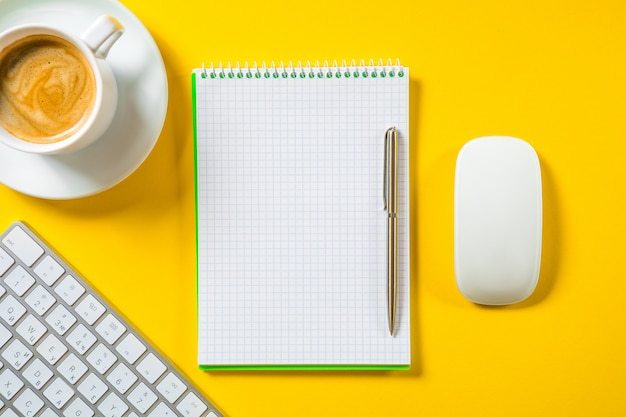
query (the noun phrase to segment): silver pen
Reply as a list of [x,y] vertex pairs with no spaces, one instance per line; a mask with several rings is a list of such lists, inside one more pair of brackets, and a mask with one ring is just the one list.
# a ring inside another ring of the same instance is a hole
[[387,223],[387,288],[388,322],[390,334],[393,337],[396,318],[398,275],[398,218],[397,214],[398,198],[398,161],[399,155],[398,134],[397,129],[394,127],[388,129],[385,134],[384,171],[384,190],[383,194],[385,207],[388,216]]

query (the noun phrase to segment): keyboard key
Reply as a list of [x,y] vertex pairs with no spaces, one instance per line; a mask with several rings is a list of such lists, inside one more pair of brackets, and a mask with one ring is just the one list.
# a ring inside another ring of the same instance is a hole
[[78,283],[78,282],[73,276],[69,275],[63,279],[55,289],[55,291],[64,301],[70,305],[73,305],[80,297],[85,291],[84,287]]
[[15,262],[14,260],[4,249],[0,248],[0,276],[2,276]]
[[123,363],[119,363],[111,372],[107,377],[107,379],[120,394],[125,394],[128,389],[137,381],[138,377]]
[[101,374],[105,374],[108,370],[117,360],[116,356],[105,346],[103,344],[99,344],[87,357],[87,361],[92,364],[97,371]]
[[19,417],[12,409],[8,409],[4,411],[0,417]]
[[94,324],[97,320],[105,311],[105,307],[99,302],[90,294],[86,296],[76,308],[76,312],[90,325]]
[[74,393],[73,389],[58,376],[43,392],[44,396],[58,409],[61,409],[72,397]]
[[100,404],[97,409],[102,413],[104,417],[121,417],[127,411],[129,407],[114,393],[110,393]]
[[26,311],[26,308],[17,300],[13,296],[9,295],[0,303],[0,317],[8,324],[12,326],[19,320]]
[[207,409],[206,404],[202,401],[193,393],[190,391],[176,407],[177,410],[181,412],[184,416],[195,417],[200,417]]
[[92,404],[94,404],[108,391],[108,387],[96,374],[90,373],[85,379],[78,387],[78,391]]
[[158,384],[157,389],[170,403],[174,403],[187,389],[186,385],[177,377],[172,373],[170,373]]
[[41,316],[45,314],[49,309],[57,300],[41,285],[37,285],[33,290],[26,298],[25,300],[36,313]]
[[2,241],[26,266],[32,266],[35,262],[38,259],[43,255],[44,251],[31,237],[18,226],[14,226],[9,232]]
[[125,326],[116,318],[111,314],[109,314],[102,320],[96,328],[96,331],[110,344],[114,344],[118,339],[126,330]]
[[52,286],[62,275],[66,270],[55,260],[49,255],[46,255],[42,261],[35,267],[34,271],[48,286]]
[[0,393],[7,401],[14,397],[17,392],[24,386],[24,383],[8,368],[0,374]]
[[148,416],[149,417],[174,417],[176,416],[175,412],[171,410],[168,406],[161,402],[155,408]]
[[25,345],[19,340],[14,339],[2,353],[2,357],[12,366],[17,370],[20,370],[28,361],[33,355],[32,351]]
[[55,365],[62,356],[67,352],[67,348],[57,337],[50,333],[42,342],[37,348],[37,352],[51,365]]
[[24,416],[32,416],[36,414],[44,405],[44,401],[34,392],[31,389],[27,388],[16,399],[13,404],[16,409]]
[[137,371],[142,374],[147,381],[152,384],[165,372],[167,368],[153,353],[149,353],[137,366]]
[[132,334],[128,334],[116,347],[117,352],[121,354],[130,364],[134,364],[137,359],[146,351],[146,348],[141,341],[139,341],[137,337]]
[[128,396],[129,401],[135,406],[140,413],[145,414],[148,409],[156,402],[158,398],[156,394],[143,383],[140,383]]
[[97,337],[91,332],[82,324],[78,324],[66,338],[67,342],[81,355],[85,354],[88,349],[97,341]]
[[22,296],[35,282],[35,280],[22,266],[18,265],[9,273],[5,279],[5,282],[9,288],[11,288],[18,296]]
[[72,353],[67,356],[60,364],[57,369],[61,374],[70,384],[75,385],[82,376],[88,371],[88,367],[84,363],[82,360]]
[[41,337],[47,332],[47,327],[31,314],[29,314],[20,324],[17,328],[17,331],[31,346],[38,342]]
[[53,375],[53,372],[37,357],[25,370],[23,373],[24,377],[32,384],[32,386],[39,390],[48,382]]
[[57,305],[53,311],[46,317],[46,322],[51,325],[54,330],[60,335],[64,335],[71,326],[76,322],[76,318],[62,305]]
[[64,410],[63,415],[66,417],[92,417],[94,414],[93,410],[83,401],[79,398],[77,398]]

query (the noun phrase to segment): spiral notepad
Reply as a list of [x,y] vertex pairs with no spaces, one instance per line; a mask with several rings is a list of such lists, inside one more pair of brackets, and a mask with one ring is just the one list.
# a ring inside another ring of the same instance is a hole
[[[407,67],[391,65],[284,65],[198,68],[192,72],[195,138],[197,218],[199,365],[205,369],[407,369],[410,365],[409,234],[408,115],[409,75]],[[384,134],[392,126],[399,131],[399,264],[397,321],[394,335],[390,337],[387,319],[386,282],[387,216],[383,206],[384,156]]]

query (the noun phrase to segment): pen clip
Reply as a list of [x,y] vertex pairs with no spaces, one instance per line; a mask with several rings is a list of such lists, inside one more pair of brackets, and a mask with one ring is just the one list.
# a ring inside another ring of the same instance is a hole
[[395,141],[397,133],[397,129],[394,127],[387,129],[385,134],[384,147],[384,163],[383,196],[384,210],[387,211],[389,210],[389,183],[390,175],[389,171],[391,168],[390,160],[389,159],[394,157],[393,153],[390,149],[390,147],[395,146]]

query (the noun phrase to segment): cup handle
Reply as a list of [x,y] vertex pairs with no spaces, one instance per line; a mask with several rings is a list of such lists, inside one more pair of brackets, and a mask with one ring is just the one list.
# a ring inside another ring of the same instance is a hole
[[124,28],[118,20],[109,15],[103,15],[98,18],[90,27],[85,30],[81,36],[81,38],[98,58],[106,58],[111,47],[124,32]]

